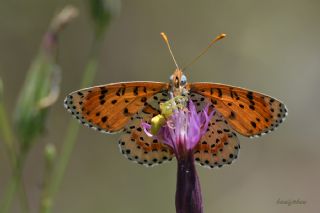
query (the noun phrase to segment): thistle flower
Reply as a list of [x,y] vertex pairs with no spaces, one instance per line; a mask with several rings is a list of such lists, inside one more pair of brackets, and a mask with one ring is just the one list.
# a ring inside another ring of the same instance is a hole
[[195,106],[191,100],[185,108],[178,108],[173,111],[172,115],[167,118],[165,123],[155,136],[150,133],[151,125],[144,123],[143,126],[145,131],[149,136],[160,139],[165,144],[171,147],[177,159],[177,175],[176,198],[175,200],[177,213],[202,213],[203,209],[201,192],[199,178],[198,178],[194,162],[194,149],[202,137],[206,132],[209,123],[214,113],[214,111],[209,112],[209,106],[205,107],[201,112],[197,113]]

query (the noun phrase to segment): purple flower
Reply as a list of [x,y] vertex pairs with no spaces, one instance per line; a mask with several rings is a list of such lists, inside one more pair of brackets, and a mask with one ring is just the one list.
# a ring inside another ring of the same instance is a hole
[[184,109],[179,108],[173,111],[172,115],[166,119],[166,123],[162,126],[157,135],[151,135],[150,130],[151,126],[145,122],[143,125],[145,132],[150,136],[160,139],[165,144],[171,147],[176,157],[178,166],[177,175],[176,201],[176,213],[203,213],[202,199],[200,185],[194,162],[194,149],[202,137],[206,132],[209,123],[214,113],[214,111],[209,112],[209,106],[205,107],[201,112],[197,113],[195,106],[191,100]]

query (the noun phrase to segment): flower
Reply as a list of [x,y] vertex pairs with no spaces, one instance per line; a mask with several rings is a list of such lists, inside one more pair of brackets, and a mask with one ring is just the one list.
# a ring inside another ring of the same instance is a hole
[[176,157],[178,166],[177,171],[176,204],[176,213],[203,213],[202,199],[199,178],[198,178],[194,162],[194,149],[202,137],[206,132],[209,123],[214,113],[213,109],[210,111],[208,106],[198,113],[195,106],[191,100],[190,102],[184,107],[179,107],[173,110],[172,114],[168,117],[156,135],[150,134],[151,125],[144,123],[143,124],[144,131],[150,136],[161,140],[165,144],[171,147]]

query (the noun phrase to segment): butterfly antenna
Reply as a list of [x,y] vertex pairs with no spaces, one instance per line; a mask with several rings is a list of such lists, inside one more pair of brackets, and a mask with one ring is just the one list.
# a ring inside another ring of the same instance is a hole
[[174,62],[178,70],[179,68],[179,67],[175,58],[171,49],[171,47],[168,39],[165,33],[163,32],[160,33],[160,34],[167,46]]
[[210,47],[218,41],[224,38],[225,36],[226,38],[226,34],[221,34],[219,35],[209,43],[209,45],[196,57],[188,64],[182,69],[183,71],[188,67],[193,64],[202,56],[210,49]]

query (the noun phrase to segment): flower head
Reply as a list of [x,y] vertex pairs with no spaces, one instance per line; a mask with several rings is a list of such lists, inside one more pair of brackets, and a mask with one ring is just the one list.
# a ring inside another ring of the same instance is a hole
[[177,159],[178,164],[176,198],[176,211],[180,213],[199,213],[203,211],[201,193],[199,180],[195,169],[193,153],[194,149],[202,137],[206,132],[209,123],[215,111],[210,111],[207,105],[202,111],[197,112],[196,108],[192,101],[191,101],[183,107],[178,107],[173,109],[171,115],[166,116],[166,120],[156,135],[152,135],[150,131],[152,126],[146,123],[143,123],[144,130],[148,135],[160,139],[165,144],[171,147]]

